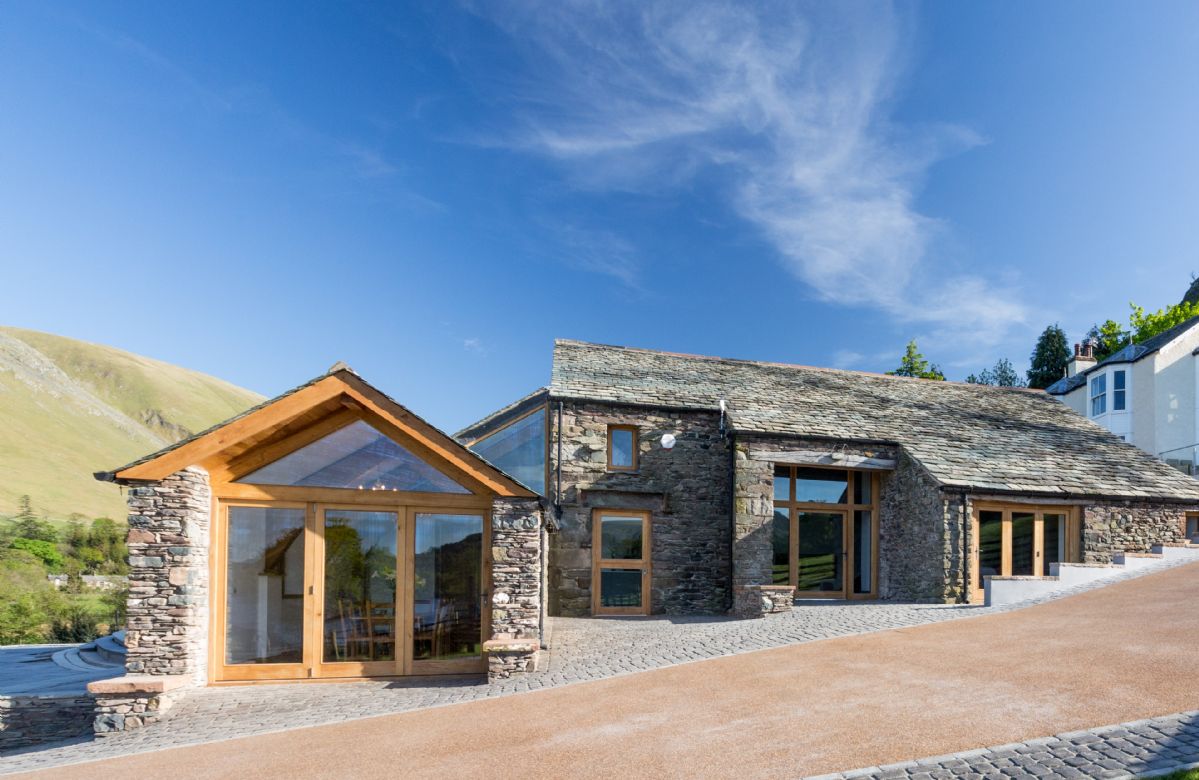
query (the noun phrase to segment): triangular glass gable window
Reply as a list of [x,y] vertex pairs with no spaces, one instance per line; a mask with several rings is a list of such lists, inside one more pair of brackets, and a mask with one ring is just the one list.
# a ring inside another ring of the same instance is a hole
[[469,494],[468,490],[365,422],[356,421],[235,481],[240,483],[285,486],[303,486],[371,490],[427,492]]

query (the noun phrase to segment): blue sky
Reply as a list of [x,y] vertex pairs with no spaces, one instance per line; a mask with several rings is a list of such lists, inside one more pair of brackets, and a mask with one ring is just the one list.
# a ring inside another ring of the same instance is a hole
[[451,430],[548,381],[552,338],[563,337],[688,352],[877,370],[892,368],[910,337],[954,379],[1009,356],[1022,371],[1038,332],[1057,320],[1075,341],[1093,321],[1125,316],[1130,299],[1153,309],[1177,301],[1199,264],[1199,3],[1076,3],[798,4],[657,3],[175,4],[55,4],[17,1],[0,5],[0,322],[112,345],[214,374],[266,394],[282,391],[343,360],[428,419]]

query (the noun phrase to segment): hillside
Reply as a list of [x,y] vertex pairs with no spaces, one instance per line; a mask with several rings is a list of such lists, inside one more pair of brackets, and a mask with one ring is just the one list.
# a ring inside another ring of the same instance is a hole
[[0,326],[0,517],[15,513],[18,496],[30,494],[35,510],[56,519],[77,511],[88,516],[124,517],[124,499],[115,485],[96,482],[91,473],[116,467],[236,414],[262,400],[259,395],[210,376],[119,350],[35,331]]

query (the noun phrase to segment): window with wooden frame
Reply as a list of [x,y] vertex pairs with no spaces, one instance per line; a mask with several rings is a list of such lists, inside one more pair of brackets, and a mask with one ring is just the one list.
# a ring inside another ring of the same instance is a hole
[[1185,516],[1184,527],[1184,531],[1186,536],[1193,541],[1199,541],[1199,512],[1187,512]]
[[1051,576],[1053,563],[1080,561],[1081,557],[1081,535],[1076,507],[1065,505],[1043,506],[979,502],[975,504],[972,522],[971,601],[981,601],[985,595],[985,579],[989,576]]
[[651,608],[651,550],[650,515],[648,511],[629,510],[595,509],[592,516],[593,532],[592,609],[594,615],[649,615]]
[[878,562],[878,479],[874,471],[803,465],[776,464],[773,484],[774,514],[772,526],[773,561],[773,584],[794,584],[798,597],[868,599],[877,596]]
[[611,471],[636,471],[638,467],[638,427],[631,425],[609,425],[607,432],[607,468]]

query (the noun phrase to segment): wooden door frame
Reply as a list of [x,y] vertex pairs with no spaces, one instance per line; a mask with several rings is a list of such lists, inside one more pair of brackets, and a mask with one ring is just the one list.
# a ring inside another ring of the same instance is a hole
[[[492,561],[491,540],[492,534],[491,509],[450,508],[427,506],[407,506],[407,535],[404,546],[407,558],[405,566],[408,573],[409,596],[404,603],[404,641],[407,648],[404,675],[434,675],[478,673],[486,670],[486,660],[482,653],[482,645],[491,636],[491,579]],[[462,515],[482,517],[481,579],[480,610],[480,654],[476,657],[449,660],[413,659],[415,590],[412,580],[415,576],[415,543],[416,519],[418,514]]]
[[[260,502],[237,499],[220,499],[213,497],[210,555],[210,611],[208,652],[210,679],[215,682],[225,681],[300,680],[307,679],[312,666],[312,647],[308,639],[314,596],[311,590],[314,547],[311,536],[314,532],[314,514],[309,504],[297,502]],[[303,537],[305,566],[302,641],[302,661],[298,664],[229,664],[225,662],[227,645],[227,611],[228,599],[227,574],[228,511],[233,507],[300,509],[306,514]]]
[[[210,682],[214,684],[331,679],[355,679],[409,675],[473,674],[486,670],[483,655],[449,661],[413,660],[414,574],[415,514],[468,515],[482,517],[481,585],[480,646],[491,636],[491,505],[464,506],[458,501],[449,506],[376,503],[379,497],[368,492],[372,502],[355,502],[350,494],[337,501],[258,500],[218,496],[212,498],[209,567],[211,590],[207,655]],[[304,589],[303,661],[298,664],[225,664],[227,598],[228,508],[237,507],[300,509],[305,512],[304,541],[305,578]],[[397,658],[395,662],[323,662],[324,537],[322,517],[325,508],[353,511],[383,511],[397,514]]]
[[[652,613],[652,513],[648,510],[592,508],[592,577],[591,598],[592,614],[596,616],[614,615],[645,616]],[[602,516],[639,518],[642,522],[642,555],[640,559],[601,559],[602,544],[601,521]],[[642,575],[642,603],[640,607],[601,607],[601,569],[614,569],[640,570]]]
[[[772,467],[772,481],[779,467],[789,471],[789,492],[787,500],[773,498],[775,510],[782,508],[788,510],[788,539],[789,583],[798,587],[798,512],[835,512],[844,514],[842,543],[846,554],[842,588],[840,598],[848,600],[876,600],[878,596],[880,516],[881,512],[879,471],[874,469],[858,469],[833,465],[774,463]],[[798,468],[847,471],[846,503],[796,502],[796,472]],[[853,573],[856,562],[857,551],[853,544],[853,524],[858,511],[870,512],[871,521],[871,559],[870,563],[871,587],[867,593],[854,593],[853,588]],[[854,499],[857,479],[870,479],[870,502],[857,504]],[[797,591],[796,598],[838,598],[837,591]]]
[[1081,529],[1079,521],[1079,506],[1063,504],[1030,504],[981,501],[972,503],[970,536],[971,540],[969,569],[971,582],[968,589],[970,603],[981,603],[985,597],[985,584],[982,580],[979,559],[979,534],[980,512],[1001,512],[1001,564],[999,576],[1012,576],[1012,539],[1011,520],[1013,512],[1034,514],[1034,545],[1033,576],[1050,576],[1045,568],[1044,549],[1044,518],[1049,515],[1065,516],[1064,554],[1062,562],[1079,562],[1081,558]]
[[[840,505],[828,505],[820,508],[800,507],[792,506],[790,523],[791,533],[790,548],[791,568],[791,581],[795,586],[794,597],[806,599],[846,599],[850,590],[851,552],[848,542],[851,511]],[[841,515],[842,559],[842,588],[838,591],[800,590],[798,586],[800,537],[798,523],[798,517],[800,513]]]
[[[363,506],[343,503],[316,503],[312,505],[315,517],[312,583],[313,616],[308,637],[312,645],[311,678],[389,677],[403,674],[412,648],[403,642],[403,602],[412,600],[406,589],[404,540],[405,516],[404,507]],[[396,580],[393,607],[394,658],[390,661],[337,661],[329,662],[324,660],[325,598],[325,530],[324,515],[327,510],[338,510],[354,512],[383,512],[395,515],[396,551]]]

